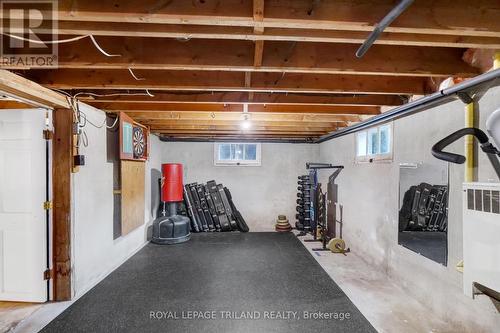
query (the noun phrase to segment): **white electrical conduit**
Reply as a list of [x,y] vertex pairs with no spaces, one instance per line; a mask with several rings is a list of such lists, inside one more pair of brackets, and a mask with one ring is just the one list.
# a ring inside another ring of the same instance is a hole
[[79,36],[72,38],[67,39],[59,40],[44,41],[31,39],[18,36],[6,33],[2,33],[2,34],[14,39],[25,41],[32,43],[39,44],[58,44],[74,42],[85,38],[89,37],[97,49],[103,54],[108,57],[117,57],[122,56],[119,54],[111,54],[102,49],[93,36],[94,35],[85,35]]

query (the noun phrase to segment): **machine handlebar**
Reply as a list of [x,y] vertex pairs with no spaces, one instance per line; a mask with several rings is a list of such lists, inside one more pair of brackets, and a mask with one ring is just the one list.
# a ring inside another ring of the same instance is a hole
[[433,146],[431,151],[433,156],[441,160],[442,160],[457,164],[462,164],[467,160],[464,156],[457,154],[443,151],[444,147],[445,148],[462,137],[468,135],[472,135],[477,138],[482,145],[488,142],[488,137],[482,130],[475,128],[463,128],[449,135],[438,142]]

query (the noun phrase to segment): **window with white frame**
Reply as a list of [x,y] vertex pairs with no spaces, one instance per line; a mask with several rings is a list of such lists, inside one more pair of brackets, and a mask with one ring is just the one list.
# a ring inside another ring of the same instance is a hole
[[392,160],[392,124],[385,124],[380,126],[370,128],[367,130],[361,131],[356,133],[356,161],[361,162],[370,162],[380,160]]
[[214,165],[225,165],[248,166],[261,166],[261,143],[215,143],[214,148]]

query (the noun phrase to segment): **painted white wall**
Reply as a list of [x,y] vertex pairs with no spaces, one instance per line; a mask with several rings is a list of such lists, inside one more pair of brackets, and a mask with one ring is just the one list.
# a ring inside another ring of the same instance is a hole
[[[146,223],[125,236],[113,240],[113,175],[112,164],[107,162],[106,149],[106,129],[86,125],[85,130],[88,137],[88,147],[81,147],[81,154],[85,155],[85,166],[80,167],[79,172],[72,175],[72,253],[73,295],[78,296],[85,292],[121,264],[145,244],[146,240],[147,226],[153,219],[151,211],[151,170],[160,168],[159,151],[159,139],[155,136],[150,136],[151,144],[150,159],[146,162],[145,197],[146,202],[144,215]],[[96,124],[101,124],[105,117],[104,112],[88,106],[82,106],[81,110],[86,114],[89,120]]]
[[297,186],[297,176],[306,173],[305,163],[318,160],[319,146],[310,144],[262,143],[262,161],[261,166],[214,166],[214,143],[161,142],[161,163],[182,163],[184,167],[184,183],[194,182],[203,183],[213,179],[229,188],[236,206],[245,219],[251,231],[267,231],[274,230],[275,220],[279,214],[285,214],[293,225],[295,221],[295,213]]
[[[430,152],[432,145],[440,139],[454,131],[464,126],[464,106],[459,100],[398,120],[394,121],[394,160],[390,163],[354,164],[355,152],[355,135],[349,135],[320,144],[320,159],[324,162],[332,162],[336,164],[344,164],[346,168],[337,179],[339,184],[339,202],[344,205],[344,237],[352,250],[362,255],[368,261],[386,270],[389,276],[406,288],[409,293],[430,307],[429,310],[441,315],[445,320],[455,322],[464,327],[464,331],[492,331],[500,326],[500,318],[487,297],[478,297],[473,301],[462,294],[462,274],[455,270],[456,263],[462,259],[462,197],[461,188],[463,180],[464,169],[462,165],[450,164],[449,232],[448,230],[448,267],[443,266],[398,245],[398,210],[399,164],[407,162],[425,162],[432,163],[434,159]],[[483,129],[487,116],[500,106],[500,87],[495,87],[486,92],[478,104],[480,115],[480,125]],[[478,170],[480,181],[497,181],[493,170],[484,154],[479,153]],[[449,148],[450,151],[463,152],[463,139]]]

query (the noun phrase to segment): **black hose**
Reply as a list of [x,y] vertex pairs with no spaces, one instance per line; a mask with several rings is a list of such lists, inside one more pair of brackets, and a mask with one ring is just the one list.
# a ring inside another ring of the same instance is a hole
[[442,160],[457,164],[463,164],[467,159],[462,155],[457,154],[443,151],[444,148],[466,135],[472,135],[477,138],[480,143],[484,144],[488,142],[488,137],[482,130],[475,128],[463,128],[449,135],[441,140],[433,146],[431,151],[433,156],[441,160]]

